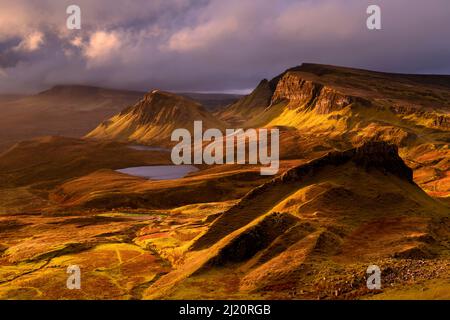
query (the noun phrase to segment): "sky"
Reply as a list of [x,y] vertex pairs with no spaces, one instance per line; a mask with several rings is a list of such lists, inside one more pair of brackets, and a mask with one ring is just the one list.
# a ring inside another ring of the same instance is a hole
[[[450,0],[210,0],[0,0],[0,93],[34,93],[59,84],[80,84],[114,88],[149,91],[156,88],[169,91],[234,92],[243,93],[255,87],[261,79],[274,77],[286,69],[306,62],[348,66],[390,72],[450,74]],[[382,30],[368,30],[366,9],[371,3],[381,7]],[[81,8],[81,30],[69,30],[66,25],[67,18],[66,7],[75,4]]]

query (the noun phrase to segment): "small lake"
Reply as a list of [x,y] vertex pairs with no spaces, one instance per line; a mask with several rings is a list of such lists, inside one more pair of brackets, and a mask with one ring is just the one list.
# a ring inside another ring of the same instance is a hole
[[118,172],[130,175],[144,178],[154,180],[172,180],[182,178],[191,173],[200,170],[194,166],[190,165],[181,165],[177,166],[173,165],[165,165],[163,166],[151,166],[133,167],[116,170]]

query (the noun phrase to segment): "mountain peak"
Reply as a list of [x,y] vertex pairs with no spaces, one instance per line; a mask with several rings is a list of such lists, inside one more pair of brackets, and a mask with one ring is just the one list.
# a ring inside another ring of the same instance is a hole
[[163,110],[167,114],[175,112],[176,113],[184,113],[188,110],[203,110],[202,106],[198,103],[188,98],[172,93],[156,89],[145,94],[141,100],[134,105],[122,110],[121,115],[129,114],[129,113],[141,116],[141,121],[145,121],[149,120],[148,117],[152,118],[157,113]]
[[169,92],[157,89],[155,89],[145,94],[143,100],[147,101],[151,101],[151,100],[156,98],[159,99],[163,99],[182,100],[193,101],[185,97]]
[[172,131],[178,128],[185,128],[193,132],[193,125],[194,121],[202,121],[205,127],[212,128],[223,128],[223,123],[215,118],[212,114],[208,113],[199,103],[185,97],[172,93],[159,90],[152,90],[146,94],[139,102],[125,109],[121,112],[100,125],[86,136],[89,138],[138,142],[143,144],[158,145],[164,145],[171,144],[170,138]]

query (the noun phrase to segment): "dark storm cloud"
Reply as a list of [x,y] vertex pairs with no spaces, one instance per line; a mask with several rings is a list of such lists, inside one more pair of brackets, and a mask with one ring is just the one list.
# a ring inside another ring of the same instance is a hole
[[21,58],[18,54],[11,49],[15,47],[20,43],[20,39],[8,39],[10,40],[4,42],[0,42],[0,68],[14,67],[18,62]]
[[[21,0],[0,9],[0,92],[37,91],[55,84],[79,83],[103,86],[144,90],[158,88],[171,90],[224,91],[252,88],[260,79],[273,77],[287,68],[306,62],[312,62],[350,66],[387,71],[415,73],[450,73],[450,43],[447,39],[450,26],[450,7],[447,0],[375,0],[371,1],[359,0],[183,0],[123,1],[115,0],[41,1]],[[82,31],[70,31],[65,28],[65,8],[75,2],[82,10]],[[378,4],[382,9],[382,31],[369,31],[366,27],[366,9],[369,4]]]

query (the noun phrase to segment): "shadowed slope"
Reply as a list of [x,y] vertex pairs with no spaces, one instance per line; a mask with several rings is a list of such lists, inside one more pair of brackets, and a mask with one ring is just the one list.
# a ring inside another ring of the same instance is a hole
[[0,187],[13,187],[29,185],[36,183],[54,185],[68,179],[81,176],[103,168],[117,169],[132,166],[170,163],[170,156],[167,152],[140,151],[129,148],[125,145],[115,142],[106,142],[88,141],[74,138],[56,137],[44,137],[18,143],[0,155]]
[[266,181],[257,171],[233,171],[214,174],[204,174],[200,172],[196,175],[174,180],[164,180],[156,181],[130,176],[109,170],[101,170],[60,185],[52,194],[50,198],[65,208],[93,209],[134,208],[172,208],[189,204],[222,201],[239,199],[252,188]]
[[270,81],[263,79],[250,95],[243,97],[219,113],[219,117],[226,122],[236,126],[242,125],[245,120],[254,117],[263,112],[270,105],[272,96],[276,85],[276,81]]

